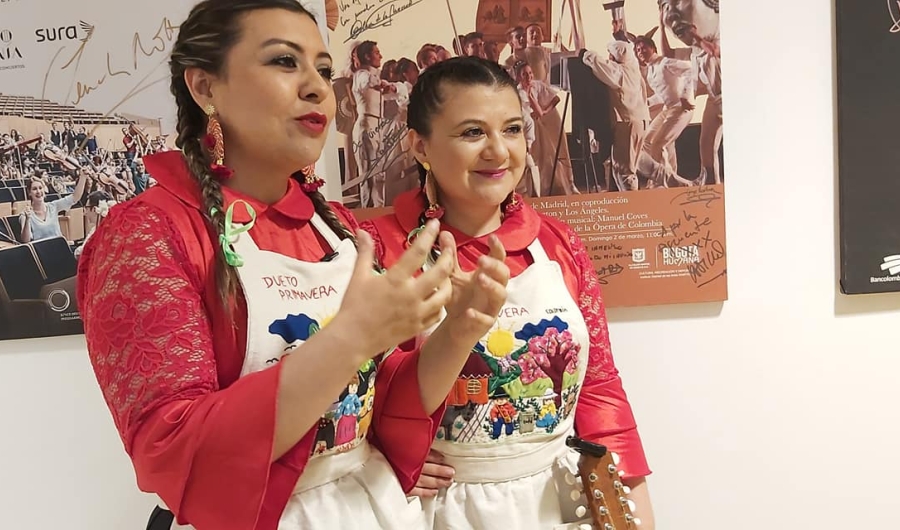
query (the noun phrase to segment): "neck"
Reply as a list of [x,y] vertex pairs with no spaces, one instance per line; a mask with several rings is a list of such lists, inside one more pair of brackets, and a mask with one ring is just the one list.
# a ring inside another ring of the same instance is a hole
[[502,218],[499,205],[495,206],[480,208],[471,205],[461,206],[454,206],[450,204],[445,204],[445,212],[442,220],[448,225],[471,237],[480,237],[491,233],[495,231],[500,227]]
[[236,150],[227,151],[225,163],[233,172],[232,178],[227,181],[227,186],[236,191],[267,204],[272,204],[283,198],[286,192],[290,175],[290,171],[276,165],[268,164],[258,156],[247,156]]

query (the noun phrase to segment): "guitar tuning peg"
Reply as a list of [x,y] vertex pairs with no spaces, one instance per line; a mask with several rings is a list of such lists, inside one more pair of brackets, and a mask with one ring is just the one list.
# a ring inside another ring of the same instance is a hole
[[636,526],[640,526],[642,523],[640,518],[634,518],[633,523]]
[[592,525],[588,524],[581,524],[578,526],[579,530],[593,530],[592,527]]
[[619,470],[618,472],[618,476],[623,478],[625,473],[624,470]]
[[568,485],[573,485],[577,482],[575,475],[574,475],[570,472],[567,471],[565,475],[565,480]]
[[618,466],[619,465],[621,460],[619,455],[615,452],[611,452],[611,457],[613,461],[614,465]]
[[613,474],[615,474],[617,470],[615,466],[612,464],[611,463],[608,467],[608,473],[612,475]]
[[634,501],[629,499],[627,501],[627,505],[630,511],[632,511],[632,512],[636,510],[636,505]]
[[627,486],[623,486],[623,493],[627,495],[629,495],[631,492],[631,488]]
[[607,522],[604,526],[604,530],[615,530],[615,528],[612,524],[608,523]]
[[579,490],[573,489],[571,493],[570,492],[570,497],[572,500],[577,502],[581,497],[581,493]]
[[580,505],[576,508],[575,513],[577,517],[581,518],[585,516],[587,512],[586,508],[585,507]]

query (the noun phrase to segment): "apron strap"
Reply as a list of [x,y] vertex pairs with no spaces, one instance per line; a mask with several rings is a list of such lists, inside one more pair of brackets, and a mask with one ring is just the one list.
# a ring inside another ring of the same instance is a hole
[[537,236],[533,241],[527,248],[533,259],[534,263],[541,263],[550,261],[550,260]]
[[320,217],[318,213],[314,213],[310,220],[311,223],[314,227],[323,237],[331,248],[332,252],[336,252],[342,240],[326,222]]

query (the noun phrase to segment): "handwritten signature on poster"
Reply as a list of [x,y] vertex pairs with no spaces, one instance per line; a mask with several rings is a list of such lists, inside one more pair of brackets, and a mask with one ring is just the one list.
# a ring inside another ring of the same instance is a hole
[[622,245],[615,243],[604,243],[590,246],[588,249],[592,262],[595,263],[595,269],[597,273],[600,285],[609,285],[609,279],[624,272],[625,268],[618,260],[627,259],[632,259],[632,251],[626,251]]
[[395,16],[420,3],[424,0],[349,0],[341,0],[340,7],[340,25],[343,27],[350,24],[350,32],[345,42],[355,39],[368,30],[392,25]]
[[[365,175],[361,175],[357,180],[365,180],[377,173],[381,173],[406,156],[408,149],[401,149],[401,142],[408,132],[405,125],[391,118],[380,118],[375,129],[363,132],[364,139],[353,143],[352,148],[355,156],[365,158],[369,169]],[[366,143],[373,143],[376,147],[372,156],[368,155],[366,147]],[[344,184],[347,189],[358,182]]]
[[[900,32],[900,0],[887,0],[887,8],[891,18],[892,24],[889,30],[890,33],[896,33]],[[894,9],[894,4],[896,4],[897,10]]]
[[[96,92],[113,77],[135,75],[142,66],[141,60],[161,55],[169,50],[177,35],[178,26],[173,24],[169,18],[163,17],[152,37],[148,39],[141,36],[140,32],[135,32],[132,38],[130,60],[125,68],[113,68],[112,51],[107,51],[100,56],[106,71],[98,77],[94,76],[89,79],[81,73],[82,63],[88,53],[88,45],[91,43],[95,28],[91,25],[87,30],[87,36],[83,38],[74,53],[58,67],[58,58],[67,50],[66,46],[61,47],[52,58],[45,74],[42,89],[41,100],[45,99],[48,82],[54,72],[67,72],[71,77],[66,96],[60,103],[67,105],[78,105],[89,95]],[[168,75],[151,82],[146,81],[155,69],[146,75],[106,114],[111,113],[129,99],[154,85],[169,80]],[[73,89],[75,93],[74,99],[71,99]]]
[[713,202],[721,199],[721,194],[711,188],[704,191],[695,190],[681,194],[672,201],[682,198],[681,205],[685,207],[680,218],[664,226],[661,236],[667,239],[658,245],[660,252],[684,263],[693,282],[698,289],[726,276],[728,270],[723,267],[726,256],[725,245],[718,238],[713,236],[713,222],[710,217],[701,213]]

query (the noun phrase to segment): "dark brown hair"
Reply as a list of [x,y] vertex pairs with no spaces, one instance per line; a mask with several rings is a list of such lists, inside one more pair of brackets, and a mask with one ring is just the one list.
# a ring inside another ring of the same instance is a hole
[[[185,82],[184,73],[189,68],[198,68],[211,73],[220,74],[224,71],[227,55],[240,38],[240,17],[249,12],[261,9],[281,9],[314,17],[295,0],[203,0],[194,7],[181,27],[170,58],[171,91],[175,98],[178,111],[176,146],[181,149],[193,177],[198,181],[201,190],[203,212],[216,236],[215,240],[225,232],[225,216],[221,186],[210,170],[211,161],[203,140],[206,132],[207,118],[203,110],[194,100]],[[239,285],[235,269],[228,265],[220,245],[216,245],[216,282],[227,311],[231,309],[231,303]],[[308,193],[317,212],[333,230],[343,238],[353,239],[353,235],[342,224],[320,192]],[[291,177],[303,182],[304,176],[299,171]]]

